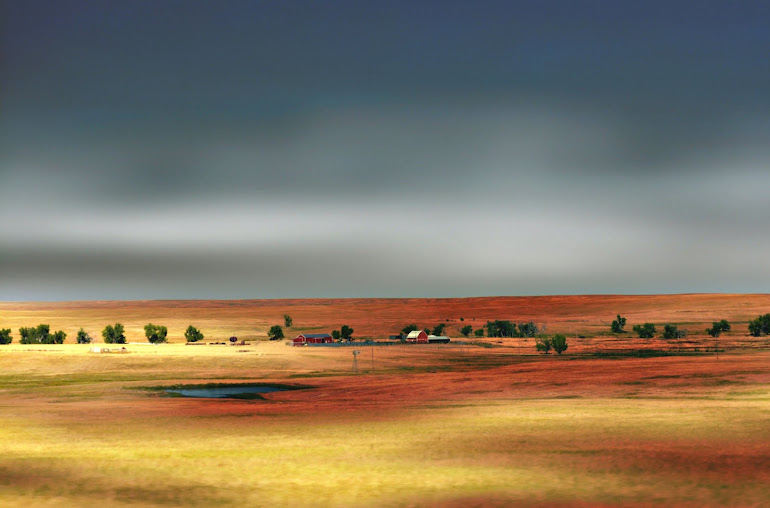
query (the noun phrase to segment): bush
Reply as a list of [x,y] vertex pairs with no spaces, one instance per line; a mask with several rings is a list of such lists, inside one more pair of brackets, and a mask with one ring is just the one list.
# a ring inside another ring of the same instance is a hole
[[167,342],[167,327],[160,325],[155,325],[149,322],[144,328],[146,336],[149,342],[154,344],[163,343]]
[[482,328],[475,330],[474,335],[477,337],[483,337],[484,335],[484,329]]
[[531,321],[526,323],[519,323],[518,328],[519,326],[519,330],[518,337],[532,337],[536,336],[539,332],[538,328],[535,324]]
[[12,342],[11,329],[0,329],[0,344],[5,345],[5,344],[9,344]]
[[625,333],[624,329],[623,329],[626,323],[626,317],[621,317],[618,313],[616,320],[613,320],[611,324],[611,331],[614,333]]
[[644,325],[634,325],[633,328],[634,332],[638,333],[640,338],[653,338],[656,332],[655,324],[651,323],[644,323]]
[[441,323],[434,327],[432,331],[432,335],[439,336],[443,335],[446,325],[447,324]]
[[92,342],[93,338],[86,332],[85,332],[83,328],[80,328],[77,334],[76,340],[78,344],[87,344]]
[[340,336],[342,340],[344,340],[348,341],[352,340],[352,335],[354,331],[352,328],[347,325],[342,325],[340,331]]
[[199,330],[191,325],[189,325],[185,332],[184,336],[185,336],[187,342],[197,342],[204,339],[204,334]]
[[466,338],[473,330],[473,329],[471,325],[464,325],[466,326],[462,327],[460,331],[462,335],[464,335]]
[[286,314],[282,317],[284,318],[284,323],[286,328],[288,328],[292,327],[293,324],[293,320],[290,315]]
[[122,324],[117,323],[113,326],[111,325],[107,325],[102,332],[102,335],[105,343],[109,343],[124,344],[126,340],[124,333],[124,328]]
[[559,355],[563,352],[566,351],[568,347],[567,343],[566,336],[562,334],[555,334],[550,341],[553,348]]
[[416,324],[411,324],[406,326],[401,330],[401,331],[404,336],[408,335],[410,332],[418,330],[418,328]]

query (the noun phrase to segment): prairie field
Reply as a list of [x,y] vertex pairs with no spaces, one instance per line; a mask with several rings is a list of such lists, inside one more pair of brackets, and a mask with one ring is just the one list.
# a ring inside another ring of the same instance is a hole
[[[0,328],[12,328],[15,342],[0,348],[0,505],[9,507],[256,506],[765,506],[770,498],[770,348],[765,337],[748,337],[745,322],[770,310],[769,295],[674,295],[670,296],[541,297],[428,300],[278,300],[223,302],[112,302],[0,303]],[[382,338],[413,322],[422,327],[445,322],[454,342],[447,345],[358,346],[354,348],[294,347],[264,339],[269,326],[283,323],[283,313],[295,320],[286,337],[304,331],[328,331],[346,323],[355,329],[354,337]],[[570,348],[562,355],[536,355],[533,338],[475,339],[463,345],[457,331],[464,323],[479,327],[494,318],[545,323],[547,333],[567,333]],[[302,389],[264,394],[264,400],[173,398],[158,388],[190,383],[285,383]],[[609,322],[619,313],[628,318],[627,329],[640,322],[671,323],[691,331],[684,342],[609,334]],[[89,345],[72,343],[80,326],[97,338],[105,324],[123,322],[127,331],[126,353],[96,354]],[[69,334],[64,345],[18,345],[18,327],[46,323]],[[182,334],[188,323],[202,328],[208,344],[236,334],[246,345],[184,345]],[[170,344],[147,345],[141,329],[147,321],[168,326]],[[728,319],[734,327],[716,343],[702,331],[717,319]],[[360,351],[354,373],[352,349]]]

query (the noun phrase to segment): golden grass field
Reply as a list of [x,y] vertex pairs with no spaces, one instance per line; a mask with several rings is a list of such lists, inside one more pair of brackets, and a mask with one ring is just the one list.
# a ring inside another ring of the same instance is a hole
[[[769,295],[677,295],[648,297],[559,297],[429,300],[331,300],[317,301],[0,303],[0,328],[13,328],[15,341],[0,350],[0,506],[561,506],[766,506],[770,497],[770,348],[767,337],[747,337],[745,321],[770,311]],[[386,336],[413,322],[423,327],[447,320],[453,340],[462,324],[482,325],[488,318],[547,323],[547,331],[568,333],[570,347],[563,356],[535,354],[533,339],[485,339],[493,349],[471,345],[360,347],[359,374],[353,374],[351,348],[296,348],[262,340],[270,325],[281,324],[284,312],[293,316],[296,331],[326,331],[349,323],[359,336]],[[262,400],[172,398],[139,388],[176,383],[263,381],[305,385],[310,389],[271,393]],[[87,345],[73,344],[74,332],[82,326],[96,337],[106,323],[125,323],[129,342],[145,341],[141,328],[149,321],[169,326],[170,345],[127,345],[127,354],[93,354]],[[618,312],[628,317],[627,327],[645,321],[677,324],[692,331],[684,345],[609,335],[608,324]],[[18,328],[43,322],[70,334],[64,345],[18,345]],[[234,335],[250,340],[247,346],[184,346],[181,333],[189,323],[200,327],[210,341]],[[645,358],[619,354],[604,356],[597,353],[645,348],[687,350],[688,354]],[[731,321],[734,330],[720,338],[720,357],[713,352],[714,342],[701,331],[722,317]]]

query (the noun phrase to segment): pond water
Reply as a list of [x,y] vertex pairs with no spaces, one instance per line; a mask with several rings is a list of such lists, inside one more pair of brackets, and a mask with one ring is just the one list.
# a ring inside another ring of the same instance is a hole
[[165,390],[166,392],[180,395],[186,397],[211,398],[238,398],[240,399],[261,398],[260,394],[287,390],[287,388],[272,386],[253,386],[234,385],[230,386],[211,387],[201,388],[191,388],[169,389]]

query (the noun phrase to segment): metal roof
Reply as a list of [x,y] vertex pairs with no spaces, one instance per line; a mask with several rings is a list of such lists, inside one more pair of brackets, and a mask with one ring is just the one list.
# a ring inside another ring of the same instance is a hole
[[321,333],[319,334],[301,334],[300,337],[311,338],[331,338],[331,335],[327,333]]
[[415,331],[411,331],[407,336],[407,338],[416,338],[420,336],[421,334],[425,334],[426,333],[422,330],[413,330]]

